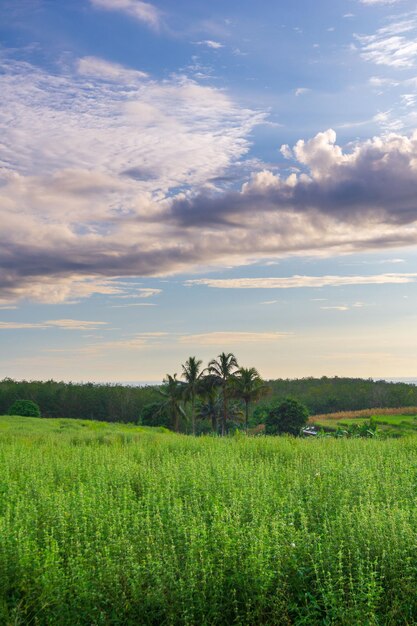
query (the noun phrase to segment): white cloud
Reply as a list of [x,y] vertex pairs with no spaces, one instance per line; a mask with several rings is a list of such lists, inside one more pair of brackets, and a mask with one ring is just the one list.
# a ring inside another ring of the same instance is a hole
[[204,40],[202,41],[196,42],[197,45],[202,45],[208,47],[212,49],[219,49],[224,47],[224,45],[219,42],[212,40]]
[[160,26],[161,16],[161,12],[152,4],[138,0],[90,0],[92,5],[98,8],[111,11],[118,11],[123,12],[137,20],[144,23],[153,28],[157,28]]
[[357,285],[404,284],[412,283],[416,282],[417,277],[417,273],[389,273],[369,276],[335,276],[331,275],[319,276],[309,276],[297,275],[290,277],[268,278],[247,278],[225,279],[217,279],[205,278],[188,280],[184,283],[188,286],[202,285],[214,288],[229,289],[280,289],[336,287],[340,286]]
[[414,67],[417,56],[417,43],[416,39],[417,31],[417,13],[412,13],[406,17],[397,21],[393,19],[387,26],[379,28],[374,35],[355,35],[361,47],[361,54],[364,59],[379,65],[384,65],[401,69]]
[[161,289],[153,288],[139,288],[139,294],[138,294],[140,298],[147,298],[152,297],[156,295],[159,295],[162,291]]
[[401,97],[402,104],[406,107],[410,107],[414,108],[416,106],[417,94],[410,94],[406,93],[408,94],[402,94]]
[[373,117],[373,121],[379,125],[386,131],[391,132],[400,131],[404,126],[404,122],[393,115],[392,110],[384,111],[378,113]]
[[9,322],[0,322],[0,330],[19,330],[26,329],[41,328],[45,328],[47,327],[43,324],[39,323],[29,323]]
[[34,329],[38,329],[57,328],[65,330],[93,330],[107,324],[107,322],[95,321],[88,321],[69,319],[60,319],[56,320],[51,320],[43,322],[35,323],[5,322],[0,322],[0,330],[11,330]]
[[310,92],[311,90],[311,89],[303,87],[300,87],[295,90],[295,95],[298,96],[306,94]]
[[323,310],[328,310],[345,311],[349,310],[349,307],[345,305],[335,305],[333,306],[321,306],[320,308]]
[[374,76],[369,79],[369,82],[371,86],[376,88],[389,87],[394,87],[399,85],[399,82],[394,80],[390,78],[375,76]]
[[119,64],[107,61],[97,57],[88,56],[79,59],[77,65],[79,74],[85,76],[106,80],[119,82],[124,81],[126,82],[131,81],[135,83],[138,79],[143,79],[148,76],[145,72],[137,70],[128,69]]
[[56,320],[50,320],[45,322],[45,325],[51,327],[57,327],[61,329],[68,330],[91,330],[99,328],[100,326],[107,325],[107,322],[97,321],[88,321],[69,319],[60,319]]
[[0,273],[0,278],[3,284],[0,298],[0,302],[8,302],[23,299],[28,299],[43,303],[56,304],[65,301],[70,303],[94,294],[107,295],[112,296],[124,293],[123,288],[118,285],[117,281],[107,280],[73,274],[62,277],[56,276],[40,275],[35,279],[23,276],[17,281],[12,277],[10,281]]

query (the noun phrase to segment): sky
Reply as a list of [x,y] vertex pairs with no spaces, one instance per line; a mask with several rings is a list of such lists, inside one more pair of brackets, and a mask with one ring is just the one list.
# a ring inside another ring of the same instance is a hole
[[160,382],[167,373],[181,373],[181,364],[194,355],[206,362],[224,351],[234,353],[242,367],[255,366],[264,378],[322,376],[417,378],[417,12],[415,0],[296,0],[289,2],[262,0],[158,0],[152,3],[135,0],[0,0],[0,378],[85,381]]

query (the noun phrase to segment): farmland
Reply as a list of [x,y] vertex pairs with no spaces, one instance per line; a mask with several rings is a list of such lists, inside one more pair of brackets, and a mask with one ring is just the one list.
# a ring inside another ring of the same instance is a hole
[[309,422],[319,429],[321,428],[329,432],[341,431],[354,425],[361,425],[370,420],[376,425],[379,436],[398,437],[413,434],[417,434],[417,407],[404,408],[394,409],[372,409],[357,411],[347,411],[330,414],[316,415],[311,417]]
[[336,439],[305,440],[282,437],[189,437],[137,426],[76,420],[0,417],[0,624],[213,624],[414,624],[417,620],[417,541],[417,439],[413,437],[386,440]]

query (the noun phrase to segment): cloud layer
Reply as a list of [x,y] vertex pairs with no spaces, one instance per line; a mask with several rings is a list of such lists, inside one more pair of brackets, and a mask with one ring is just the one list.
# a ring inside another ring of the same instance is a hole
[[214,288],[229,289],[282,289],[334,287],[352,285],[403,284],[414,283],[417,279],[417,273],[388,273],[386,274],[364,276],[334,276],[330,275],[320,276],[306,276],[298,275],[290,277],[270,278],[248,278],[226,279],[213,279],[207,278],[190,280],[186,281],[186,285],[190,286],[197,285],[203,285]]
[[[3,304],[25,297],[47,302],[78,299],[93,293],[123,295],[123,288],[113,278],[124,276],[151,276],[191,270],[215,264],[237,264],[260,258],[299,254],[333,254],[415,244],[417,240],[417,132],[408,136],[393,133],[344,147],[338,145],[333,129],[280,149],[287,162],[287,173],[282,176],[244,160],[249,148],[249,135],[255,125],[264,120],[264,114],[239,107],[224,91],[196,83],[180,75],[156,82],[138,68],[128,68],[94,57],[85,57],[63,70],[50,74],[22,61],[3,59],[3,73],[0,77],[1,101],[0,122],[4,130],[0,155],[0,297]],[[252,165],[254,172],[245,182],[243,175]],[[156,295],[154,290],[137,295]]]

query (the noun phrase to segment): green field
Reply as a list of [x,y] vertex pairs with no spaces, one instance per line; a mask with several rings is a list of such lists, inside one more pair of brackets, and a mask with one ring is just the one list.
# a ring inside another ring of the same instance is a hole
[[352,439],[300,439],[263,437],[193,438],[139,427],[72,420],[0,417],[0,624],[11,625],[193,625],[368,625],[417,624],[417,437],[380,440]]
[[404,415],[398,414],[388,415],[381,415],[375,414],[368,417],[356,417],[356,416],[340,418],[321,416],[317,417],[313,416],[308,420],[319,428],[321,427],[331,431],[337,430],[339,428],[346,428],[353,424],[363,424],[371,419],[377,426],[377,430],[379,434],[394,437],[400,437],[406,435],[417,434],[417,415]]

